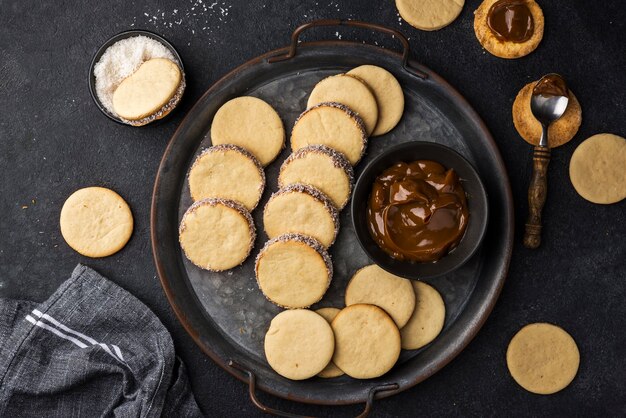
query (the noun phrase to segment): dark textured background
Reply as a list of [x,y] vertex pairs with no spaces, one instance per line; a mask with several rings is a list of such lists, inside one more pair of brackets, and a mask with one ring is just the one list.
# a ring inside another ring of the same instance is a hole
[[[417,387],[375,405],[374,416],[479,416],[612,416],[626,413],[626,201],[610,206],[594,205],[577,196],[568,178],[568,162],[577,144],[593,134],[608,131],[625,137],[626,41],[626,6],[623,1],[540,1],[546,20],[544,39],[537,50],[522,60],[501,60],[483,51],[473,35],[473,12],[480,2],[469,0],[453,25],[436,32],[419,32],[400,20],[392,1],[318,1],[260,2],[219,0],[90,2],[0,0],[0,296],[42,301],[50,295],[79,261],[90,265],[136,295],[156,313],[172,333],[179,354],[189,366],[194,393],[208,416],[260,415],[247,398],[247,388],[205,357],[183,330],[170,309],[156,277],[149,242],[149,210],[153,180],[165,145],[187,110],[214,81],[239,64],[266,51],[286,45],[291,31],[299,24],[315,18],[352,18],[384,24],[401,30],[409,37],[414,56],[456,86],[484,119],[499,146],[508,169],[516,205],[516,240],[509,276],[495,310],[470,346],[443,370]],[[188,86],[182,105],[165,123],[138,129],[114,124],[100,113],[90,98],[86,82],[90,59],[100,44],[118,31],[141,27],[164,35],[178,48],[186,67]],[[522,86],[548,72],[563,73],[583,107],[583,123],[577,136],[568,144],[554,151],[549,174],[549,200],[545,209],[544,245],[531,252],[519,244],[527,211],[526,190],[530,173],[530,147],[517,135],[509,115],[513,98]],[[65,198],[77,188],[98,184],[118,191],[132,207],[137,225],[127,248],[112,257],[95,261],[76,254],[64,243],[58,228],[59,211]],[[554,322],[567,329],[577,341],[581,354],[580,372],[570,387],[554,396],[538,396],[523,391],[509,376],[504,359],[507,342],[522,325],[538,321]],[[355,415],[362,406],[330,408],[301,405],[260,395],[270,405],[295,412],[320,415]],[[339,29],[307,35],[308,39],[325,37],[363,40],[394,48],[395,42],[365,31],[351,32]]]

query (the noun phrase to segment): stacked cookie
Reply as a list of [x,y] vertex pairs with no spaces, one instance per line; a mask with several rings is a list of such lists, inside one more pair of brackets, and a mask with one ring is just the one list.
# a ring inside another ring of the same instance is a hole
[[179,235],[180,244],[187,258],[197,266],[210,271],[223,271],[241,264],[250,254],[256,238],[256,228],[250,213],[257,205],[264,190],[266,181],[263,167],[273,161],[284,146],[285,134],[281,119],[273,108],[263,100],[253,97],[238,97],[227,102],[218,110],[212,122],[211,133],[212,146],[202,151],[193,164],[189,173],[190,196],[195,203],[186,211],[180,224]]
[[256,276],[259,287],[268,300],[284,308],[305,308],[322,299],[332,279],[332,264],[326,251],[334,242],[339,230],[339,213],[349,201],[354,179],[352,166],[358,163],[365,152],[369,135],[381,135],[390,131],[400,120],[404,106],[403,92],[397,80],[387,71],[379,67],[367,65],[353,69],[347,73],[325,78],[316,85],[309,96],[307,108],[295,121],[291,136],[291,148],[293,152],[282,164],[278,179],[279,190],[272,195],[265,207],[263,216],[264,228],[270,240],[259,253],[256,263]]
[[[281,312],[272,321],[265,338],[265,353],[269,364],[278,373],[285,377],[296,380],[306,379],[316,375],[325,378],[337,377],[346,374],[354,378],[364,379],[378,377],[389,371],[396,363],[402,349],[418,349],[432,342],[443,328],[445,317],[445,305],[439,293],[432,287],[422,282],[414,282],[389,274],[376,265],[369,265],[357,271],[350,281],[345,292],[345,307],[341,309],[329,307],[312,311],[304,309],[295,309]],[[291,295],[295,299],[301,295]]]

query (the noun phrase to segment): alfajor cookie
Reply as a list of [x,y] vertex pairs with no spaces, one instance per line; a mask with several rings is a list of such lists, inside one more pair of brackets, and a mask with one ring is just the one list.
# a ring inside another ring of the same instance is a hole
[[412,26],[418,29],[428,31],[432,31],[440,29],[450,24],[458,17],[462,10],[464,4],[464,0],[396,0],[395,4],[402,18]]
[[340,369],[353,378],[367,379],[381,376],[392,368],[400,355],[401,345],[400,333],[392,318],[379,307],[367,304],[357,304],[344,308],[331,323],[335,338],[335,349],[332,360]]
[[344,105],[348,107],[359,115],[363,121],[367,135],[371,135],[375,128],[378,120],[378,106],[374,95],[367,85],[362,81],[354,77],[350,77],[343,74],[327,77],[316,84],[309,97],[306,108],[310,108],[318,104],[326,102],[336,102]]
[[281,119],[275,110],[267,103],[259,98],[248,96],[243,96],[231,100],[222,105],[215,115],[211,127],[211,138],[213,145],[232,144],[242,147],[255,156],[264,167],[275,159],[284,146],[285,138],[285,132]]
[[114,254],[123,248],[130,239],[133,229],[133,217],[129,207],[122,197],[112,190],[100,187],[88,187],[75,191],[65,202],[60,213],[60,227],[63,238],[70,247],[81,254],[90,257],[104,257]]
[[[522,88],[516,97],[512,107],[512,116],[515,127],[520,136],[529,143],[538,146],[542,130],[539,122],[532,113],[530,106],[532,93],[537,81],[533,81]],[[579,102],[571,90],[568,90],[569,101],[566,109],[563,115],[549,126],[548,133],[549,147],[552,148],[562,145],[572,139],[578,131],[582,121],[582,110]]]
[[569,173],[572,184],[577,192],[585,199],[591,202],[601,204],[610,204],[619,202],[626,197],[626,139],[616,135],[605,133],[595,135],[582,142],[575,150],[570,160]]
[[544,18],[542,10],[534,0],[484,0],[474,13],[474,31],[479,42],[486,50],[497,57],[509,59],[520,58],[534,51],[542,40],[544,29]]
[[521,386],[530,392],[538,394],[553,394],[567,387],[573,380],[577,373],[580,361],[580,354],[575,341],[568,333],[558,326],[546,323],[533,323],[525,326],[513,337],[507,349],[506,356],[507,365],[513,379]]
[[294,152],[282,163],[278,178],[278,184],[281,188],[291,184],[300,183],[310,185],[321,191],[330,198],[335,206],[340,210],[346,205],[350,198],[354,176],[351,164],[342,154],[324,145],[310,145]]
[[255,269],[257,282],[260,289],[267,299],[281,307],[290,308],[306,308],[322,299],[328,288],[332,279],[333,268],[329,255],[321,244],[313,238],[297,234],[285,234],[268,241],[257,256]]
[[[184,85],[183,75],[178,65],[169,59],[163,58],[155,58],[144,62],[135,72],[121,82],[112,95],[112,103],[115,113],[124,120],[134,125],[142,125],[154,119],[162,118],[174,108],[182,96]],[[153,119],[149,117],[154,115]]]
[[374,94],[378,107],[378,120],[374,130],[370,136],[375,136],[384,135],[390,131],[397,125],[401,118],[404,110],[404,96],[402,88],[397,80],[390,72],[383,68],[372,65],[363,65],[350,70],[345,74],[356,77],[366,83]]
[[314,106],[303,112],[296,120],[291,135],[291,147],[294,152],[301,148],[318,144],[325,145],[341,153],[354,165],[358,163],[365,151],[367,144],[367,134],[361,118],[347,106],[334,102],[325,102]]
[[195,202],[185,213],[180,224],[179,233],[179,239],[181,247],[185,255],[192,263],[201,268],[212,271],[223,271],[234,267],[242,263],[249,255],[256,237],[256,230],[250,213],[240,204],[234,201],[225,199],[210,198]]
[[[326,368],[319,373],[318,376],[324,378],[332,378],[340,376],[345,373],[340,369],[331,361],[326,367]],[[329,307],[317,309],[315,312],[321,316],[330,324],[341,310],[337,308]]]
[[443,328],[445,319],[445,304],[439,292],[431,286],[421,281],[411,281],[415,295],[415,308],[409,320],[404,327],[400,330],[402,342],[402,348],[409,350],[418,349],[432,342],[439,334]]
[[398,328],[402,328],[409,320],[414,310],[416,301],[414,292],[410,280],[399,277],[387,272],[378,266],[373,264],[357,271],[347,285],[345,293],[345,303],[347,307],[356,304],[370,304],[375,305],[383,309],[392,317]]
[[210,147],[202,151],[191,167],[188,177],[191,197],[195,201],[207,198],[222,198],[236,201],[240,203],[250,211],[254,209],[259,202],[265,186],[265,176],[263,168],[257,159],[247,151],[240,147],[230,144],[223,144]]
[[269,364],[278,374],[293,380],[303,380],[314,376],[323,370],[329,363],[333,354],[335,345],[333,332],[326,320],[313,311],[300,309],[282,311],[273,318],[264,340],[264,349],[266,358]]
[[318,190],[310,186],[299,184],[294,184],[280,189],[271,196],[265,207],[263,215],[264,228],[270,240],[286,233],[298,233],[312,237],[319,241],[327,249],[334,241],[338,232],[339,226],[338,212],[328,197]]

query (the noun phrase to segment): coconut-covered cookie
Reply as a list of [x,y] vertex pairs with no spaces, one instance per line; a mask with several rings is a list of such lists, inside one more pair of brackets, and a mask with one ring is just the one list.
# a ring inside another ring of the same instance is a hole
[[338,212],[328,197],[314,187],[301,184],[294,184],[280,189],[272,195],[265,207],[263,215],[264,228],[269,238],[271,239],[287,233],[298,233],[312,237],[319,241],[327,249],[334,241],[338,232],[339,226]]
[[255,272],[259,287],[268,300],[282,307],[289,308],[306,308],[322,299],[329,286],[332,279],[332,263],[328,254],[322,245],[313,238],[298,234],[285,234],[268,241],[257,256]]
[[361,117],[368,135],[372,134],[376,126],[378,119],[378,105],[374,95],[367,85],[362,81],[356,78],[347,76],[343,74],[327,77],[316,84],[309,97],[306,108],[310,108],[318,104],[326,102],[336,102],[347,106]]
[[232,144],[242,147],[255,156],[264,167],[275,159],[284,146],[285,138],[285,131],[281,120],[277,112],[267,103],[259,98],[248,96],[243,96],[231,100],[222,105],[215,115],[211,127],[211,138],[213,145]]
[[189,183],[191,198],[196,201],[208,198],[221,198],[234,200],[242,204],[250,211],[256,207],[262,195],[265,185],[265,175],[262,166],[254,156],[242,148],[231,144],[224,144],[211,147],[202,151],[193,164],[189,174]]
[[176,63],[166,58],[155,58],[144,62],[133,74],[123,80],[115,90],[112,97],[112,103],[115,113],[127,123],[138,126],[146,124],[155,119],[160,119],[169,113],[177,104],[182,96],[185,85],[182,72]]
[[354,176],[351,164],[342,154],[324,145],[310,145],[294,152],[286,159],[280,169],[278,184],[281,188],[291,184],[301,183],[310,185],[318,189],[328,196],[337,208],[341,209],[346,205],[350,198]]
[[354,165],[358,163],[365,151],[367,144],[367,133],[361,118],[347,106],[336,102],[325,102],[314,106],[303,112],[295,122],[291,136],[291,147],[294,152],[306,146],[317,144],[325,145],[341,153]]
[[250,213],[240,204],[231,200],[210,198],[195,202],[185,213],[182,219],[179,230],[179,241],[185,255],[191,262],[201,268],[212,271],[223,271],[234,267],[242,263],[249,255],[256,237],[256,230]]

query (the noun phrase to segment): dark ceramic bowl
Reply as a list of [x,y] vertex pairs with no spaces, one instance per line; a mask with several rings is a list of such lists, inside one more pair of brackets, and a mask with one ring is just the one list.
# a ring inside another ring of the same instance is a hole
[[[351,212],[355,232],[362,248],[375,263],[388,272],[408,279],[427,279],[447,274],[463,265],[477,250],[485,234],[488,216],[488,205],[486,191],[476,171],[468,161],[452,149],[436,143],[411,141],[390,148],[369,163],[357,180],[352,197]],[[423,262],[401,261],[394,259],[380,248],[373,239],[367,227],[367,208],[373,182],[379,174],[397,162],[409,162],[422,159],[436,161],[448,168],[454,169],[458,174],[467,197],[469,216],[467,228],[458,246],[436,262]]]
[[[184,75],[184,68],[182,60],[179,54],[171,43],[161,36],[152,32],[144,30],[128,30],[115,35],[106,41],[97,51],[92,59],[89,70],[89,90],[93,100],[101,112],[110,119],[126,126],[134,126],[124,122],[118,117],[107,110],[98,97],[96,91],[96,82],[94,72],[94,67],[108,48],[115,43],[121,40],[132,37],[142,35],[153,39],[164,45],[173,55]],[[150,125],[167,118],[173,111],[169,114],[162,118],[142,126]]]

